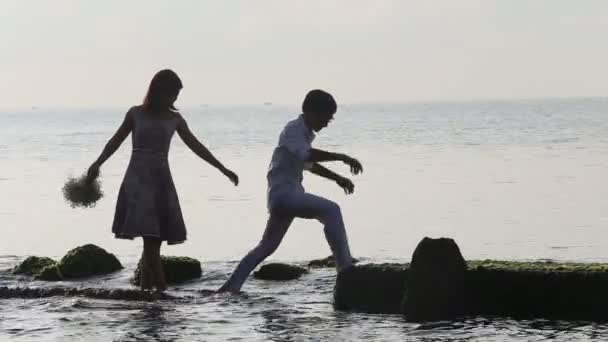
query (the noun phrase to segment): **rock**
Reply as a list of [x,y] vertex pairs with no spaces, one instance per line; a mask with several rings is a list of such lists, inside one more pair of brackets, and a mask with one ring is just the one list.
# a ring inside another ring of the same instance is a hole
[[356,311],[370,313],[401,313],[402,307],[401,308],[407,278],[406,265],[400,264],[365,264],[367,265],[355,266],[338,273],[334,290],[334,307],[339,310]]
[[86,277],[90,276],[108,274],[123,269],[123,267],[118,259],[114,255],[95,245],[88,244],[71,250],[62,258],[58,265],[60,273],[65,279]]
[[300,278],[304,274],[309,272],[306,269],[298,266],[280,263],[270,263],[262,266],[258,271],[254,272],[254,278],[258,279],[267,280],[276,280],[283,281],[296,279]]
[[12,274],[23,274],[33,276],[39,273],[44,268],[47,266],[56,264],[54,260],[47,257],[30,256],[28,257],[12,270]]
[[134,301],[172,300],[181,299],[185,298],[176,297],[163,293],[157,293],[145,291],[122,289],[81,288],[73,288],[55,287],[51,288],[7,287],[0,287],[0,298],[4,299],[17,298],[29,299],[36,298],[43,298],[59,296],[72,297],[78,296],[99,299]]
[[541,262],[514,262],[485,260],[469,262],[470,268],[466,273],[466,282],[469,310],[470,314],[510,317],[521,319],[540,318],[550,319],[608,321],[608,295],[606,291],[608,287],[608,264],[588,264]]
[[[187,257],[161,256],[161,259],[167,284],[175,284],[184,282],[189,280],[201,278],[202,270],[200,262],[195,259]],[[141,260],[134,273],[131,283],[135,285],[140,285],[141,267],[140,269]]]
[[[313,260],[308,263],[308,267],[313,268],[335,268],[336,266],[334,257],[331,255],[327,257],[322,259],[317,259]],[[359,260],[355,258],[352,258],[353,265],[359,262]]]
[[433,239],[426,237],[415,248],[408,273],[408,279],[403,304],[403,311],[407,320],[415,322],[450,319],[457,318],[465,313],[465,273],[467,269],[467,265],[459,249],[454,240],[447,238]]
[[45,267],[37,274],[35,275],[35,279],[39,280],[52,281],[60,281],[64,278],[63,277],[57,265],[53,264]]
[[372,313],[405,313],[407,321],[419,321],[457,318],[461,316],[495,316],[528,319],[584,320],[603,323],[608,322],[608,291],[608,264],[592,263],[520,262],[490,260],[465,262],[456,244],[450,239],[425,239],[417,247],[410,265],[361,265],[338,274],[334,291],[334,307],[339,310],[348,310]]

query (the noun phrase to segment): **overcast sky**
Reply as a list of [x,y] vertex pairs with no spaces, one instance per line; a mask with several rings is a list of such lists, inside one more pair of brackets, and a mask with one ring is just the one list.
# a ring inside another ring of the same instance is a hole
[[256,104],[268,101],[285,104],[298,104],[309,88],[321,88],[332,91],[341,103],[596,96],[606,96],[608,80],[608,1],[564,0],[457,0],[385,1],[381,0],[231,1],[176,0],[172,1],[0,0],[0,106],[127,106],[140,102],[154,73],[163,68],[172,68],[181,76],[185,87],[178,102],[181,106],[205,104]]

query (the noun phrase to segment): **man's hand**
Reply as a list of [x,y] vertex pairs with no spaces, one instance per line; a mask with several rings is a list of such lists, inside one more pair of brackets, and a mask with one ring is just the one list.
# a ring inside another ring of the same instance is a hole
[[336,180],[337,185],[338,184],[344,190],[345,194],[352,194],[354,191],[354,185],[350,179],[343,177],[341,177]]
[[357,159],[344,155],[344,157],[343,162],[349,165],[352,174],[356,175],[363,172],[363,168],[362,165]]

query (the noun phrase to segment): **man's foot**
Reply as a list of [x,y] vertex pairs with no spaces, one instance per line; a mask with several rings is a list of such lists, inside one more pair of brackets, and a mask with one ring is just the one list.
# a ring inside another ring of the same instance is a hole
[[225,284],[220,287],[220,288],[216,290],[216,293],[223,293],[228,292],[232,294],[236,294],[240,293],[240,290],[231,288],[226,284]]

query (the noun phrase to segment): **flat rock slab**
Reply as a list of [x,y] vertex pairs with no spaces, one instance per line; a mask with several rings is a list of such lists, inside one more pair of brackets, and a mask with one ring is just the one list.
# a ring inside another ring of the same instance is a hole
[[137,301],[170,300],[180,299],[178,297],[174,297],[164,293],[160,294],[138,291],[140,290],[118,289],[80,288],[64,288],[60,287],[46,288],[40,288],[18,287],[14,288],[4,287],[0,287],[0,298],[5,299],[17,298],[28,299],[53,297],[57,296],[74,297],[84,297],[98,299]]
[[574,320],[608,321],[608,264],[553,263],[537,262],[476,261],[469,262],[470,268],[465,274],[467,309],[470,314],[483,315],[503,316],[526,319],[535,318]]
[[355,266],[338,274],[334,291],[334,307],[339,310],[356,311],[370,313],[402,313],[402,299],[404,295],[407,278],[406,268],[404,264],[367,264]]

